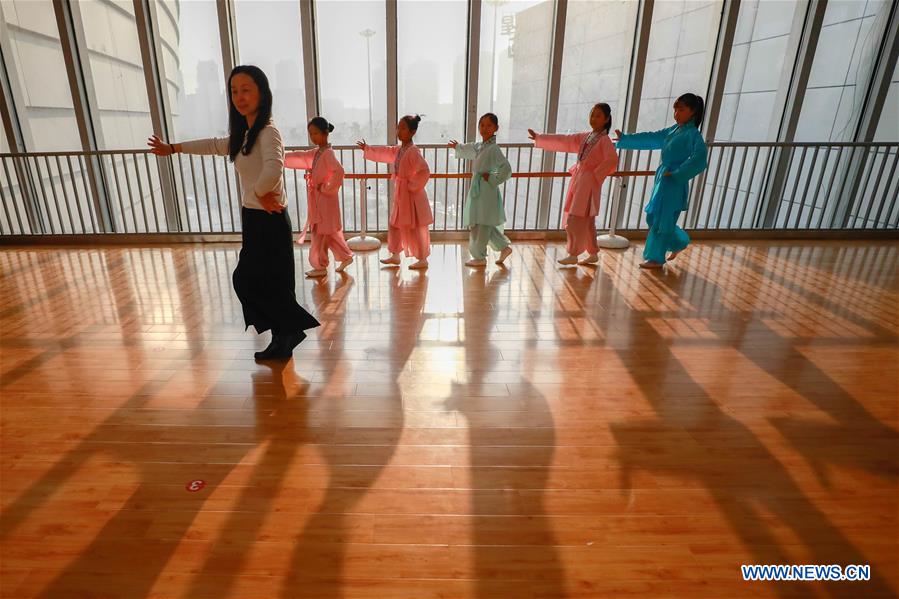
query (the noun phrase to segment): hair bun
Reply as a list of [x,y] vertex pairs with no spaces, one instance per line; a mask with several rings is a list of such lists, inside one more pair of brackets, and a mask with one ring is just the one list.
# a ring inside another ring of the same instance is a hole
[[329,123],[328,126],[328,130],[329,132],[333,132],[334,130],[334,125]]
[[414,118],[415,122],[421,122],[421,120],[422,120],[420,115],[416,114]]

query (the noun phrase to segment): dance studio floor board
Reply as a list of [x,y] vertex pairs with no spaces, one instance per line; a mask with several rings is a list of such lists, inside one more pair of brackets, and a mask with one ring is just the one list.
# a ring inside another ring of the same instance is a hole
[[[360,255],[346,276],[297,283],[298,297],[322,322],[286,365],[255,364],[251,355],[268,341],[244,329],[229,277],[238,256],[235,245],[181,245],[169,247],[6,248],[0,251],[0,379],[2,439],[0,462],[0,594],[4,597],[366,598],[831,597],[889,597],[899,591],[899,243],[768,242],[695,244],[666,273],[638,271],[640,247],[603,253],[598,267],[557,268],[561,244],[518,244],[507,268],[466,269],[463,244],[436,244],[428,273],[381,269],[374,254]],[[871,564],[871,582],[743,582],[740,564]],[[305,250],[296,252],[298,273],[307,267]]]

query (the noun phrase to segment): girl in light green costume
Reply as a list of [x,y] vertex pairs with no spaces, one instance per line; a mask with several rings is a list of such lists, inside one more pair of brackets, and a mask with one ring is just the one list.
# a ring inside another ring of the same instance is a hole
[[502,151],[496,143],[495,136],[498,129],[498,120],[495,114],[487,113],[479,119],[479,132],[483,141],[469,144],[461,144],[453,140],[447,145],[455,150],[456,159],[473,160],[471,185],[463,211],[463,225],[470,228],[469,251],[472,257],[465,265],[472,267],[481,267],[486,265],[487,245],[500,252],[496,264],[502,264],[511,253],[511,242],[502,230],[505,220],[505,211],[499,187],[512,176],[511,167]]

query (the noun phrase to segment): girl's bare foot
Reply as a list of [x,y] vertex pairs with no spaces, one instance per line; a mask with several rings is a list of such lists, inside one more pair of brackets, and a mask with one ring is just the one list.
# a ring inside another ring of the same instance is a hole
[[573,255],[569,255],[556,261],[561,265],[572,265],[576,264],[578,260],[578,256]]
[[507,258],[511,255],[512,251],[511,245],[501,250],[499,258],[496,260],[496,264],[502,265]]
[[599,259],[598,254],[590,254],[588,257],[578,263],[578,264],[583,266],[590,265],[594,265],[598,263]]
[[408,267],[411,269],[418,270],[426,269],[430,266],[427,259],[423,259],[418,261]]
[[305,276],[309,278],[316,278],[323,277],[327,275],[327,269],[314,269],[306,272]]

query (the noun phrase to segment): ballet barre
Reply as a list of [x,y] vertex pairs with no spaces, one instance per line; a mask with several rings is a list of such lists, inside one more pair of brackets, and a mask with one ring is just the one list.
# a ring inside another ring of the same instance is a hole
[[[367,236],[367,186],[363,183],[360,187],[360,204],[361,226],[359,235],[347,240],[349,247],[355,251],[372,251],[380,248],[381,242],[377,238]],[[609,234],[601,235],[598,239],[598,243],[603,247],[623,249],[629,245],[627,239],[616,235],[614,219]],[[511,178],[544,178],[567,177],[571,176],[569,171],[561,172],[544,172],[512,173]],[[390,179],[394,176],[389,173],[346,173],[344,179],[355,179],[364,180],[375,179],[385,180]],[[608,176],[620,178],[624,177],[651,176],[655,175],[655,171],[642,170],[644,171],[630,170],[632,171],[617,171]],[[432,173],[429,178],[436,179],[467,179],[473,177],[472,173]],[[618,192],[613,195],[613,213],[617,213],[619,200],[620,186]]]
[[[543,178],[566,177],[572,176],[568,171],[561,172],[532,172],[512,173],[511,178]],[[389,173],[348,173],[344,175],[346,179],[390,179],[393,175]],[[436,179],[467,179],[472,177],[472,173],[432,173],[429,178]],[[608,176],[617,177],[650,176],[655,175],[655,171],[617,171]]]

